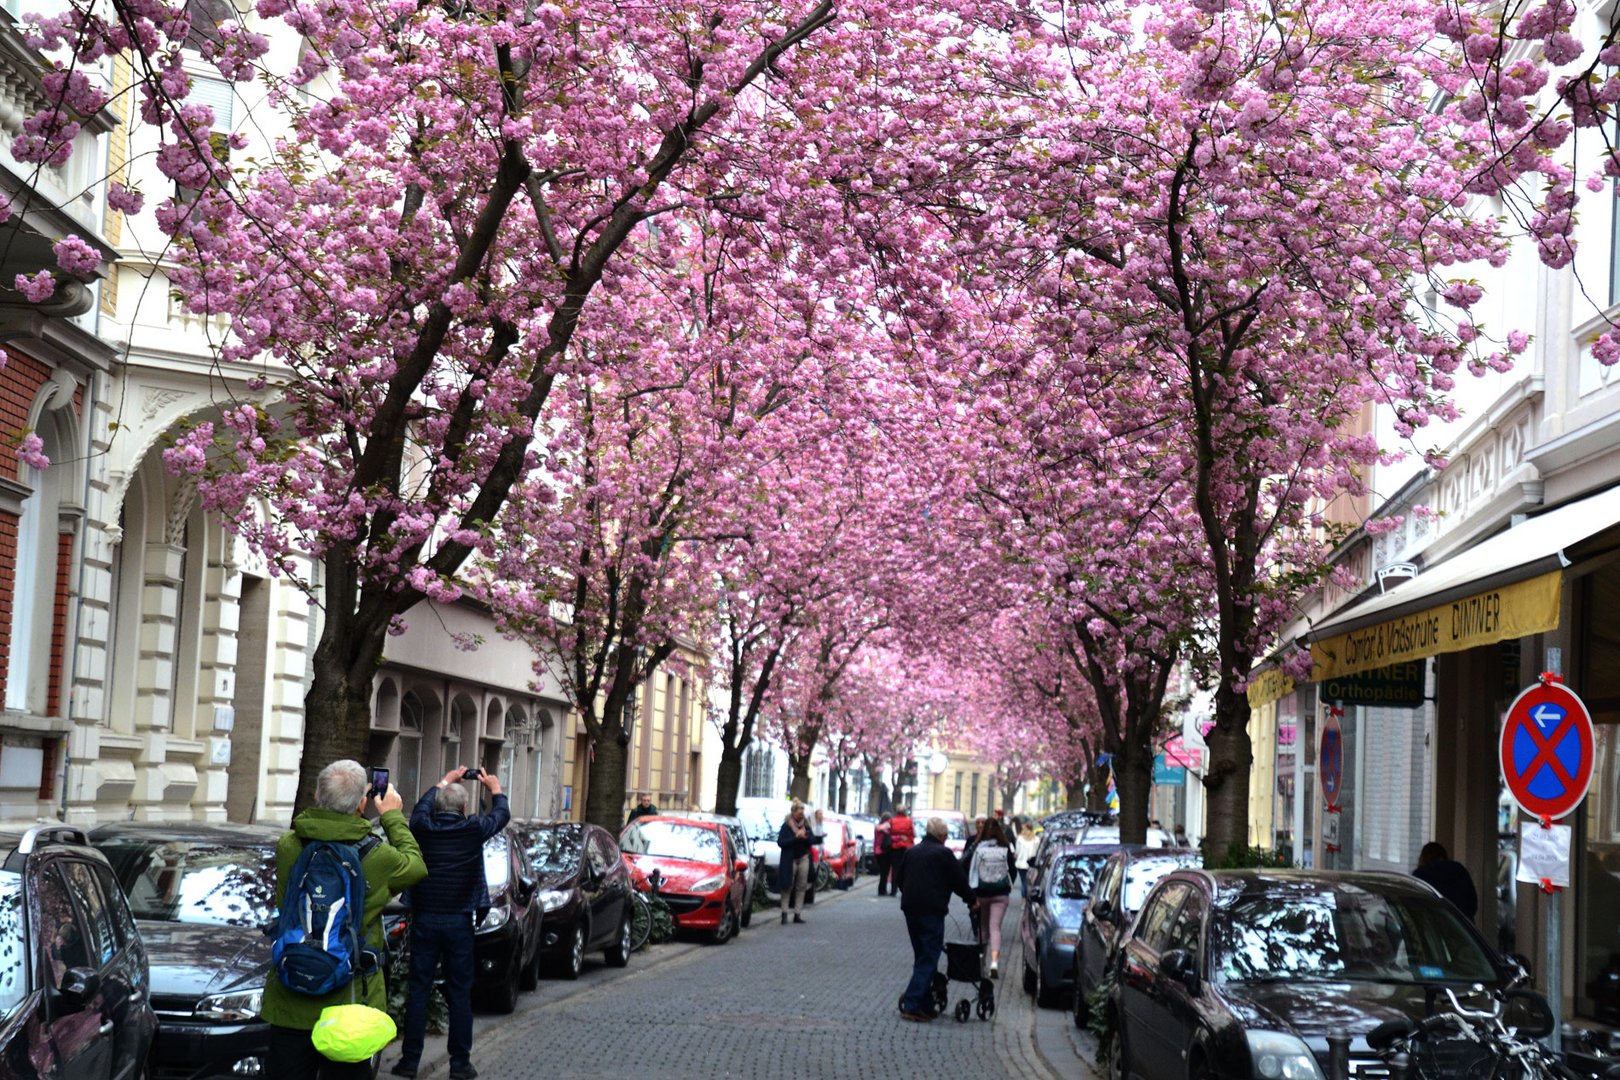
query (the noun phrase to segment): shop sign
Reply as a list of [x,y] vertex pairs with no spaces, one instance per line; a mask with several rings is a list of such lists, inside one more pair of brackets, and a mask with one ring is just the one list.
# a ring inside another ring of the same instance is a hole
[[1557,628],[1562,580],[1561,571],[1556,571],[1388,620],[1311,644],[1314,682],[1321,682],[1378,668],[1548,631]]
[[1294,680],[1275,667],[1253,674],[1247,686],[1246,695],[1251,709],[1257,709],[1276,701],[1293,692],[1295,688]]
[[1166,743],[1164,757],[1168,764],[1176,767],[1198,769],[1202,767],[1202,759],[1203,749],[1188,746],[1182,735],[1170,738]]
[[1184,786],[1186,777],[1186,768],[1177,765],[1167,764],[1167,754],[1160,754],[1155,756],[1153,770],[1153,781],[1154,785],[1175,786]]
[[1325,679],[1318,686],[1320,698],[1343,706],[1359,705],[1366,706],[1421,707],[1425,699],[1425,664],[1420,659],[1360,673]]

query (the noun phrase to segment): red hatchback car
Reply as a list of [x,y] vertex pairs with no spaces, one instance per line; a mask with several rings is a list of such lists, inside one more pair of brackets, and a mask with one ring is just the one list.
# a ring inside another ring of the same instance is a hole
[[726,943],[738,932],[745,905],[751,902],[745,883],[747,863],[734,849],[723,824],[664,815],[640,818],[628,825],[620,836],[620,848],[644,875],[656,870],[662,875],[657,892],[669,907],[679,929],[709,932],[716,943]]

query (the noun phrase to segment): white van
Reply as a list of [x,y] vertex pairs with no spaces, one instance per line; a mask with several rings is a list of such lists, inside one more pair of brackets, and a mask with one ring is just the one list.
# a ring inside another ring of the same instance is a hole
[[[780,830],[790,811],[791,798],[741,797],[736,800],[737,816],[743,823],[748,834],[754,855],[762,859],[768,891],[776,894],[780,851],[777,841]],[[806,902],[813,902],[815,884],[813,878],[806,893]],[[805,808],[807,818],[813,818],[815,806],[807,801]]]

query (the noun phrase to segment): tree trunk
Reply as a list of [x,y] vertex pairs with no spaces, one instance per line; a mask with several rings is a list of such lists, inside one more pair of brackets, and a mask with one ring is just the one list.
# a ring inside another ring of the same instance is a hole
[[848,792],[847,776],[843,770],[837,774],[839,782],[837,790],[836,807],[836,812],[842,814],[847,812]]
[[881,777],[881,770],[868,760],[865,767],[869,783],[869,791],[866,810],[867,815],[876,816],[893,808],[888,795],[888,789]]
[[1249,785],[1253,761],[1252,744],[1247,729],[1249,709],[1246,697],[1230,690],[1228,683],[1217,690],[1215,705],[1215,723],[1207,735],[1209,767],[1204,779],[1206,794],[1207,831],[1204,841],[1205,860],[1212,865],[1219,863],[1231,849],[1248,846]]
[[[380,663],[380,652],[357,648],[338,620],[332,620],[324,630],[313,659],[311,684],[304,700],[304,739],[293,813],[314,806],[318,773],[334,761],[349,759],[368,767],[372,726],[371,687]],[[404,799],[412,800],[420,793],[402,792]]]
[[1119,822],[1121,844],[1145,844],[1152,787],[1152,748],[1126,743],[1114,757],[1114,776],[1120,804]]
[[[585,821],[600,826],[616,836],[624,824],[625,810],[625,777],[629,739],[622,731],[622,724],[607,725],[603,737],[594,742],[594,753],[588,767],[588,786]],[[620,727],[618,732],[612,731],[613,727]]]
[[1065,808],[1071,810],[1090,809],[1092,800],[1087,790],[1084,772],[1070,779],[1065,788]]
[[1087,786],[1083,808],[1098,813],[1108,813],[1107,790],[1109,774],[1107,765],[1092,764],[1086,767],[1085,776]]
[[725,815],[736,815],[736,804],[742,776],[744,748],[723,745],[717,773],[714,813]]
[[811,782],[810,773],[810,759],[811,755],[808,751],[802,755],[789,754],[791,779],[789,791],[790,796],[801,800],[808,801],[810,793]]

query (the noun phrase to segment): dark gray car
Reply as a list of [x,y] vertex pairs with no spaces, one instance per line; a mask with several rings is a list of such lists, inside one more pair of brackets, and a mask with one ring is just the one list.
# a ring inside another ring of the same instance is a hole
[[1081,920],[1080,934],[1074,957],[1074,1011],[1077,1026],[1085,1026],[1088,1014],[1088,998],[1102,982],[1104,972],[1121,935],[1127,930],[1148,893],[1159,880],[1178,869],[1201,867],[1202,855],[1197,849],[1166,849],[1131,845],[1117,850],[1097,876],[1092,895]]

